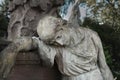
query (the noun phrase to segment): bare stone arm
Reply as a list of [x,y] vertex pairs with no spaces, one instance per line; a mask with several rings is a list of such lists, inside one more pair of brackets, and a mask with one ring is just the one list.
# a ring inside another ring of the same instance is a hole
[[12,42],[14,43],[9,44],[0,54],[0,80],[4,79],[5,77],[6,79],[11,70],[15,62],[16,56],[18,53],[18,52],[23,50],[27,51],[37,47],[37,44],[34,43],[31,37],[22,37],[20,38],[19,38],[14,41]]
[[94,39],[96,40],[94,40],[97,45],[98,49],[98,65],[103,77],[103,80],[114,80],[112,73],[109,68],[106,62],[106,61],[103,49],[101,41],[98,35],[93,37],[95,38]]
[[43,66],[44,65],[48,67],[52,67],[54,64],[54,60],[57,52],[55,51],[57,51],[54,45],[51,45],[47,44],[38,38],[36,37],[31,37],[33,38],[33,42],[38,45],[38,48],[40,57],[44,62]]

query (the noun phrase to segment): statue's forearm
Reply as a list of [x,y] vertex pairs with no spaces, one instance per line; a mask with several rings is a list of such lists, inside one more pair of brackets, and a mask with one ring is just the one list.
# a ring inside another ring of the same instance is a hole
[[33,49],[33,48],[37,48],[37,45],[33,42],[32,37],[21,37],[15,40],[6,47],[2,52],[3,53],[7,51],[8,52],[18,52],[23,50],[27,51]]
[[108,66],[106,65],[104,68],[100,67],[101,72],[103,77],[103,80],[114,80],[112,73]]
[[98,54],[99,58],[98,56],[99,67],[103,77],[103,80],[114,80],[112,73],[107,64],[106,61],[103,49],[100,39],[99,42],[99,46],[98,51],[99,53]]
[[0,54],[0,78],[7,78],[7,77],[13,66],[15,62],[16,56],[18,53],[18,52],[23,50],[27,51],[33,49],[31,48],[36,48],[37,47],[36,44],[35,45],[31,37],[22,37],[20,38],[19,38],[14,41],[7,46]]
[[36,45],[38,45],[39,54],[41,59],[44,61],[44,65],[49,66],[47,67],[52,67],[54,63],[54,59],[56,54],[56,50],[55,47],[48,45],[45,43],[43,43],[45,42],[36,37],[32,37],[34,44],[36,43]]
[[14,47],[16,47],[16,51],[18,52],[23,50],[27,51],[33,49],[33,48],[37,48],[37,47],[36,43],[35,45],[32,39],[32,37],[22,37],[18,39],[16,39],[13,43]]
[[105,57],[103,50],[102,45],[100,45],[99,50],[99,61],[98,59],[99,63],[99,66],[104,80],[114,80],[112,73],[108,66],[106,62]]
[[104,80],[114,80],[113,77],[112,73],[107,64],[106,61],[104,53],[102,44],[100,39],[97,33],[95,34],[97,35],[93,35],[94,39],[93,37],[93,42],[95,43],[96,49],[98,53],[98,66],[101,72],[103,79]]

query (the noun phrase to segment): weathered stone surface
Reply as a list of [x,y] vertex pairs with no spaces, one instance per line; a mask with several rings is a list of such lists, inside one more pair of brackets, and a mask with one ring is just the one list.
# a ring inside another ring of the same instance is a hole
[[[38,43],[39,53],[40,55],[42,60],[47,64],[50,66],[51,66],[54,64],[54,60],[57,62],[59,70],[61,73],[63,77],[62,80],[114,80],[113,77],[113,76],[106,62],[104,53],[101,41],[97,33],[94,31],[90,29],[77,26],[73,24],[74,25],[70,25],[73,23],[69,23],[63,24],[64,21],[62,20],[61,22],[61,19],[50,16],[46,16],[46,17],[41,20],[40,20],[39,24],[37,28],[37,32],[39,36],[37,39],[37,37],[33,37],[33,43],[34,41],[37,45]],[[41,29],[43,30],[40,30]]]
[[[21,36],[31,36],[36,35],[36,27],[39,20],[44,16],[48,14],[50,15],[54,15],[57,16],[57,9],[62,3],[63,5],[63,0],[43,0],[45,1],[41,0],[11,0],[9,6],[9,11],[11,12],[11,16],[10,21],[8,28],[8,40],[11,40],[12,41],[17,38]],[[55,14],[52,14],[53,13]]]
[[[10,20],[8,28],[8,39],[9,41],[13,41],[17,38],[21,37],[22,36],[31,36],[36,35],[36,27],[39,20],[46,15],[52,15],[57,16],[57,9],[62,3],[63,5],[63,0],[10,0],[9,5],[9,11],[11,12],[10,16]],[[16,64],[33,64],[34,67],[34,64],[41,64],[41,60],[38,60],[38,56],[35,54],[33,53],[37,53],[33,51],[33,52],[28,53],[30,52],[19,53],[19,56],[18,54]],[[49,78],[43,79],[43,77],[37,76],[40,78],[38,79],[45,80],[51,80],[49,79],[53,80],[53,77],[52,79],[48,76],[53,73],[52,72],[51,70],[46,69],[46,71],[44,72],[46,72],[50,71],[48,75],[46,76]],[[11,78],[9,79],[15,80],[17,79],[18,80],[19,77],[15,78]],[[41,72],[40,73],[40,75],[43,75],[47,73]],[[4,74],[8,74],[9,70],[8,71]],[[35,75],[39,75],[39,73],[35,73],[37,74]],[[35,80],[33,79],[35,78],[31,79],[31,80]],[[16,72],[19,74],[18,72],[20,71]],[[14,74],[13,77],[15,77]],[[11,67],[13,66],[8,66]],[[22,70],[21,67],[20,69]],[[40,70],[42,70],[41,68]],[[4,77],[6,77],[5,75]],[[26,77],[25,75],[24,77]],[[35,77],[34,75],[33,77]],[[26,80],[25,78],[24,80]],[[28,80],[30,80],[29,78]],[[26,68],[25,69],[26,71]]]
[[58,76],[58,73],[55,73],[58,71],[53,68],[51,70],[50,68],[42,67],[39,65],[16,65],[12,71],[12,72],[9,76],[7,80],[60,80]]
[[[34,37],[36,36],[30,37],[22,37],[17,39],[12,43],[8,45],[8,47],[3,50],[0,54],[0,62],[1,60],[0,69],[0,78],[7,78],[15,62],[16,57],[19,51],[27,51],[32,50],[37,48],[39,52],[40,59],[42,59],[44,64],[47,66],[51,67],[55,64],[54,63],[55,60],[57,64],[60,72],[61,72],[62,76],[62,80],[106,80],[113,80],[113,76],[108,66],[107,66],[102,46],[101,41],[97,33],[89,29],[80,27],[73,27],[75,26],[71,24],[73,23],[66,23],[66,21],[62,20],[62,19],[51,16],[46,16],[39,21],[39,25],[37,27],[37,32],[39,36],[40,37]],[[28,58],[31,59],[31,57]]]

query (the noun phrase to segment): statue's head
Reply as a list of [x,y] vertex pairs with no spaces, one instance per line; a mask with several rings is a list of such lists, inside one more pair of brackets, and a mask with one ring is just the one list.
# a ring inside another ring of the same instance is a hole
[[64,25],[66,22],[67,21],[62,20],[62,19],[51,16],[47,16],[43,18],[39,21],[37,28],[37,32],[41,40],[46,41],[50,40],[54,38],[56,33],[56,29],[60,26]]

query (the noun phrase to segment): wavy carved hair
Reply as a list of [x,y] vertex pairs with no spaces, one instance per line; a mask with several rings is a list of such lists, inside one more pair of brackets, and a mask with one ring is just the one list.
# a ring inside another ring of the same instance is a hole
[[59,26],[63,24],[63,20],[62,19],[51,16],[46,16],[40,20],[37,27],[37,32],[39,36],[39,38],[43,40],[47,40],[52,39],[55,35],[56,34],[55,31],[56,33],[55,29]]

